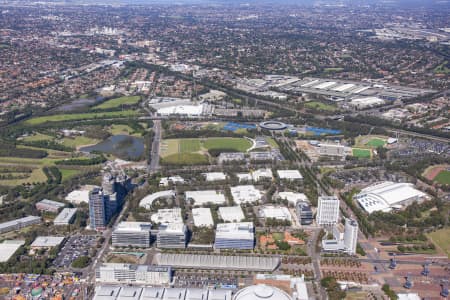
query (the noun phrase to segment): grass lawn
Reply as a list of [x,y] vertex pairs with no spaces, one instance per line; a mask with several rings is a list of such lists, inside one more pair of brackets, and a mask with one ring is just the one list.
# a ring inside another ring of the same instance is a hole
[[305,107],[311,109],[321,110],[326,111],[335,111],[336,109],[336,107],[332,105],[316,101],[313,101],[305,103]]
[[242,138],[208,138],[208,139],[204,141],[203,146],[207,149],[233,149],[239,152],[244,152],[252,146],[252,144],[249,140]]
[[371,156],[371,151],[367,149],[365,149],[353,148],[352,151],[353,156],[360,158],[370,158]]
[[279,148],[279,147],[276,141],[272,138],[268,138],[266,139],[269,145],[273,148]]
[[30,142],[39,141],[48,140],[52,140],[53,138],[53,137],[48,135],[42,134],[38,132],[34,134],[33,135],[22,138],[23,141]]
[[132,105],[138,103],[140,100],[140,96],[124,96],[126,97],[121,97],[112,99],[104,102],[92,108],[97,109],[107,109],[119,107],[122,105]]
[[376,148],[382,146],[384,146],[386,143],[387,142],[381,139],[375,138],[372,139],[366,143],[367,146]]
[[433,180],[441,184],[450,184],[450,171],[444,170],[440,172],[439,173]]
[[435,68],[434,71],[435,74],[450,74],[450,69],[445,65],[447,65],[447,61],[444,62],[440,65]]
[[427,234],[437,246],[439,246],[448,256],[450,259],[450,228],[444,228],[446,229],[441,229],[428,234]]
[[67,137],[63,138],[61,141],[64,146],[73,147],[71,148],[76,148],[80,146],[96,144],[101,141],[98,140],[82,136],[77,136],[73,138]]
[[324,72],[328,73],[335,72],[340,72],[344,70],[344,68],[340,68],[339,67],[335,68],[326,68],[325,67]]
[[162,158],[161,162],[162,164],[173,165],[189,165],[208,164],[209,162],[208,158],[206,155],[195,153],[176,153],[178,154],[173,154]]
[[127,110],[123,111],[104,112],[98,113],[90,113],[68,114],[59,114],[48,116],[36,117],[25,121],[25,124],[30,125],[39,125],[48,122],[58,122],[71,121],[93,119],[118,118],[121,117],[129,117],[136,116],[137,112],[134,110]]
[[2,180],[0,180],[0,185],[11,186],[15,186],[20,185],[24,183],[45,182],[47,179],[46,175],[44,174],[42,169],[40,168],[35,168],[29,175],[29,177],[22,179]]
[[[141,135],[137,133],[133,133],[134,131],[130,126],[122,124],[115,124],[111,126],[110,127],[108,131],[113,135],[121,135],[125,134],[126,135],[130,135],[138,137],[142,136]],[[145,123],[142,124],[146,125]]]
[[276,233],[272,233],[272,236],[275,241],[283,241],[284,239],[284,233],[280,232],[274,232]]
[[82,171],[75,169],[70,169],[60,168],[59,171],[61,172],[62,178],[63,181],[68,179],[80,173]]
[[160,148],[160,156],[164,158],[165,157],[178,153],[179,149],[179,140],[177,139],[169,139],[161,141]]
[[182,153],[189,153],[196,152],[200,151],[201,148],[200,141],[199,139],[180,139],[179,144],[179,152]]

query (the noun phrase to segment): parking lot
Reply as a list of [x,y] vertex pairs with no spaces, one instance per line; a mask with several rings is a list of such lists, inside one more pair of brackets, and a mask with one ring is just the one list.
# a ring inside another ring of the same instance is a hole
[[195,274],[190,272],[186,273],[179,271],[177,271],[175,275],[176,276],[175,287],[185,287],[187,286],[192,287],[196,287],[200,288],[208,286],[209,287],[238,287],[238,280],[237,276],[219,276],[203,274]]
[[74,260],[81,256],[89,256],[89,249],[95,248],[97,241],[97,235],[76,235],[70,237],[63,247],[54,261],[54,265],[58,268],[69,268]]

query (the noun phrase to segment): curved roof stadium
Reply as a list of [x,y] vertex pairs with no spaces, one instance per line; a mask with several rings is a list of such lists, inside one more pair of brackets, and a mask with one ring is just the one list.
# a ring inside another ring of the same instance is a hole
[[173,254],[159,253],[155,255],[157,265],[170,265],[174,267],[189,268],[214,269],[244,270],[259,271],[273,271],[279,266],[281,261],[279,257],[269,257],[247,256],[235,256],[213,255],[182,254],[181,254]]
[[354,197],[355,199],[363,209],[369,213],[377,211],[384,211],[386,212],[400,205],[407,205],[414,201],[418,201],[428,197],[426,194],[414,188],[414,185],[409,183],[396,183],[388,181],[372,185],[361,190],[361,192]]
[[145,197],[140,201],[139,206],[144,208],[147,209],[151,209],[152,203],[156,200],[163,198],[170,198],[175,197],[175,192],[172,190],[168,190],[166,191],[162,191],[151,194]]
[[262,284],[257,285],[249,286],[245,288],[238,291],[234,296],[233,300],[292,300],[292,297],[285,292],[275,287],[270,286]]
[[288,126],[288,125],[282,122],[276,121],[264,121],[266,122],[262,122],[258,125],[263,129],[270,130],[283,130],[287,128]]

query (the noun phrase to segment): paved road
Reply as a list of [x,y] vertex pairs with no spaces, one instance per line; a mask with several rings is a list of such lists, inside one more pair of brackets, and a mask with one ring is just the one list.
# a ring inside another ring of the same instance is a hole
[[150,173],[156,172],[159,168],[160,147],[161,137],[162,135],[161,120],[154,120],[153,122],[154,126],[153,127],[154,135],[151,149],[149,166],[148,168]]

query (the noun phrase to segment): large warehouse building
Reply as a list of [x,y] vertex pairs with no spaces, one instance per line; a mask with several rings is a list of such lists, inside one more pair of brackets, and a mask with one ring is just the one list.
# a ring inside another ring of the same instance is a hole
[[372,185],[363,189],[360,193],[355,196],[354,198],[364,210],[370,214],[371,213],[377,211],[390,211],[393,209],[397,209],[410,204],[415,201],[420,201],[428,199],[427,194],[416,189],[413,184],[407,183],[396,183],[387,181]]

